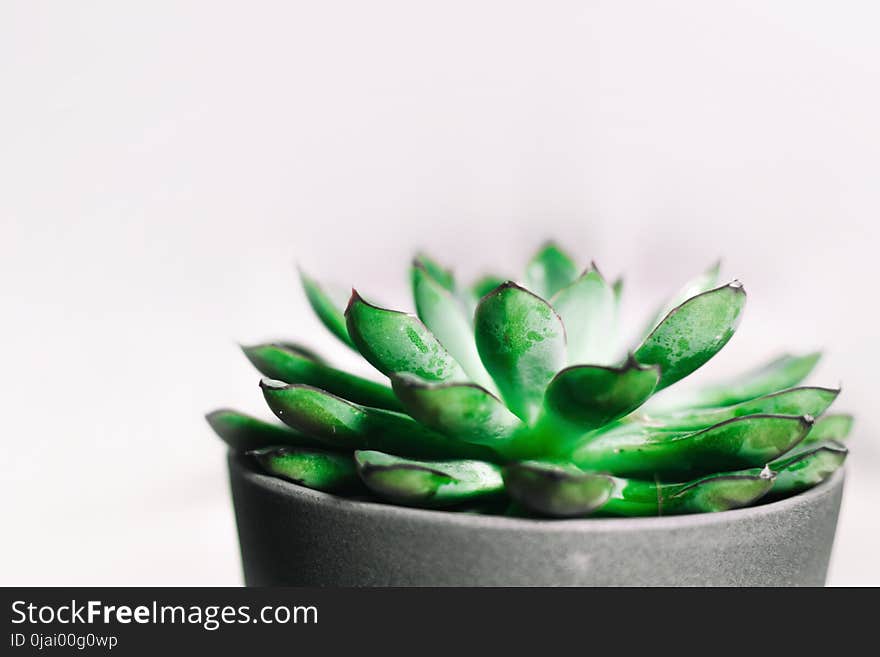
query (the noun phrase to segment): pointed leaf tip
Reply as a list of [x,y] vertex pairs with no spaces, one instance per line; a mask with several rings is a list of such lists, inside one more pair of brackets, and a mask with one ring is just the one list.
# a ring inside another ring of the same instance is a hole
[[361,296],[356,288],[352,287],[348,300],[343,312],[344,316],[347,318],[350,313],[352,306],[357,303],[367,303]]

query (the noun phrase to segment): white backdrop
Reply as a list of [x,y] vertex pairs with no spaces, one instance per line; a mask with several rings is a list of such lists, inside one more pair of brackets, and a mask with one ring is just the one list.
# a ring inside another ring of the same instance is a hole
[[698,375],[706,381],[785,349],[828,348],[815,380],[845,386],[838,406],[859,414],[831,580],[835,584],[880,584],[879,425],[873,413],[879,313],[874,279],[880,242],[880,84],[877,3],[762,0],[726,2],[332,2],[11,2],[0,3],[0,275],[3,303],[3,457],[0,463],[0,584],[235,584],[241,581],[221,445],[210,433],[201,414],[221,404],[263,413],[256,377],[234,343],[286,336],[308,343],[345,364],[351,361],[310,315],[293,273],[296,260],[320,277],[358,286],[390,304],[407,305],[405,269],[412,250],[425,245],[469,276],[485,269],[516,270],[539,241],[554,236],[610,275],[627,272],[627,316],[633,322],[691,274],[723,255],[726,272],[743,280],[751,297],[742,329],[724,352]]

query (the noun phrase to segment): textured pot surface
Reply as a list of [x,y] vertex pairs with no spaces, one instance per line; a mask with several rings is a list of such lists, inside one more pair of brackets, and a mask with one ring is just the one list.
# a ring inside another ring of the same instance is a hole
[[816,488],[786,500],[747,509],[712,514],[634,519],[536,520],[421,510],[348,500],[307,489],[255,471],[247,458],[229,455],[230,475],[246,583],[252,585],[331,586],[550,586],[757,585],[772,586],[824,585],[844,482],[842,471]]

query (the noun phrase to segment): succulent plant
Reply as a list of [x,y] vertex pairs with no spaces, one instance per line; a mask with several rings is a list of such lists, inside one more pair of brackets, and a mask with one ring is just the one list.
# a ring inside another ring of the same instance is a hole
[[348,301],[301,272],[306,297],[324,326],[389,379],[386,385],[337,369],[306,348],[286,341],[242,347],[246,356],[264,377],[259,384],[269,408],[284,424],[271,423],[227,409],[208,414],[208,422],[233,451],[248,453],[266,473],[318,490],[403,505],[470,512],[559,517],[654,515],[721,511],[798,493],[828,478],[844,462],[852,416],[826,413],[840,389],[800,385],[819,360],[819,354],[785,355],[727,382],[650,399],[701,367],[729,342],[742,315],[747,293],[737,280],[720,285],[718,264],[691,281],[653,315],[633,349],[623,351],[618,343],[622,282],[609,283],[593,264],[580,274],[573,260],[557,246],[547,243],[529,262],[520,283],[489,275],[468,287],[459,285],[452,273],[424,254],[412,261],[411,278],[417,316],[384,308],[352,292]]

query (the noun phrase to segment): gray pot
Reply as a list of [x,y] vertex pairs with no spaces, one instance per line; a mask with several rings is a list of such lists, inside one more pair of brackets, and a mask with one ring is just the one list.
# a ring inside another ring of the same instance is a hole
[[844,482],[842,470],[821,485],[795,497],[756,507],[713,514],[627,519],[539,520],[421,510],[339,498],[258,473],[247,458],[229,455],[232,494],[239,532],[245,579],[248,585],[332,586],[497,586],[613,585],[636,586],[675,585],[781,586],[824,585]]

